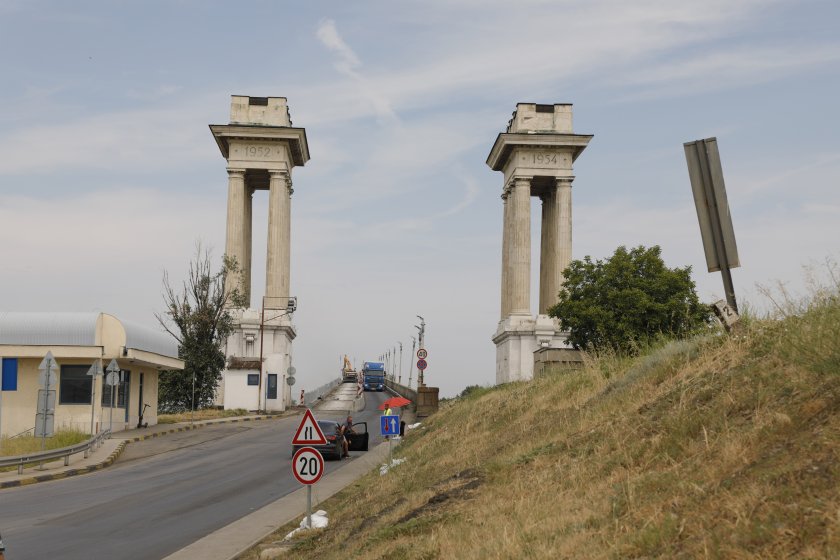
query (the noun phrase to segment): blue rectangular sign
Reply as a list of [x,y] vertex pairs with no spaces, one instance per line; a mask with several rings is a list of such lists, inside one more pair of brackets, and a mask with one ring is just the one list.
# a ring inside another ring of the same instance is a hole
[[384,436],[399,435],[400,431],[400,423],[399,416],[396,415],[380,416],[380,435]]

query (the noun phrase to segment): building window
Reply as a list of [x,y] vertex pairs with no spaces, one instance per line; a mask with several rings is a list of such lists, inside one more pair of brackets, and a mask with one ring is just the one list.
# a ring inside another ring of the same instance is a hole
[[[126,370],[120,370],[119,375],[119,382],[114,388],[114,400],[115,408],[125,408],[128,385],[130,377],[130,371]],[[101,403],[103,407],[111,407],[112,389],[104,380],[107,376],[107,372],[103,378],[103,387]]]
[[17,387],[18,365],[17,358],[2,358],[2,380],[0,383],[0,389],[3,391],[16,391]]
[[252,386],[257,386],[259,383],[259,374],[247,374],[247,385]]
[[91,376],[86,375],[90,367],[89,365],[62,365],[60,369],[59,394],[59,404],[91,404]]

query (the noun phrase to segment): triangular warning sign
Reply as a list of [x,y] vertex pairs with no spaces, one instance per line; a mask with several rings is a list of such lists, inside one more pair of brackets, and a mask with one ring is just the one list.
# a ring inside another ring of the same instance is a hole
[[327,440],[317,423],[310,409],[306,409],[304,416],[298,428],[292,441],[292,445],[322,445],[327,444]]

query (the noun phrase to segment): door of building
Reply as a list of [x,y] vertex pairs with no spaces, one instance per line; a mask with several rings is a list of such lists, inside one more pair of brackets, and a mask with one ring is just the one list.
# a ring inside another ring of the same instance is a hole
[[139,422],[141,421],[143,414],[143,400],[144,378],[144,373],[140,371],[139,376],[138,399],[138,429],[140,426]]
[[267,399],[277,399],[277,382],[278,374],[268,374],[267,391]]

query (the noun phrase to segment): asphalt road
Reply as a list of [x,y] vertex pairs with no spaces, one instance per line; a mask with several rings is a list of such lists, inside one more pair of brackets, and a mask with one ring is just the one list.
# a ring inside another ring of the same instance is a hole
[[[98,472],[67,479],[0,491],[0,530],[9,560],[118,558],[128,560],[140,560],[161,558],[299,488],[291,472],[291,440],[300,416],[259,422],[222,424],[130,444],[117,464]],[[372,447],[382,440],[378,435],[378,405],[390,395],[386,393],[366,393],[367,409],[354,414],[354,421],[368,421]],[[326,461],[326,473],[341,467],[346,461]],[[317,413],[318,419],[342,419],[339,413]]]

